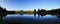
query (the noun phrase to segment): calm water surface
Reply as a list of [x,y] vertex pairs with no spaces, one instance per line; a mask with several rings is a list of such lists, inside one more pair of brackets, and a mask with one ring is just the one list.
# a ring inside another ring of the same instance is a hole
[[9,14],[5,17],[2,18],[8,23],[6,24],[60,24],[60,18],[54,15],[51,15],[39,16],[38,15],[34,16],[33,14],[28,15],[28,14],[21,15],[19,14],[15,14],[11,15],[13,14]]

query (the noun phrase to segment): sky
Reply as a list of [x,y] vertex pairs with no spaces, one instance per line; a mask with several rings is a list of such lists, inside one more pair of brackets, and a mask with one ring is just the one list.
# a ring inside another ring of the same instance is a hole
[[60,8],[60,0],[0,0],[0,6],[7,9],[8,10],[27,10],[40,9],[46,9],[47,10],[56,9]]

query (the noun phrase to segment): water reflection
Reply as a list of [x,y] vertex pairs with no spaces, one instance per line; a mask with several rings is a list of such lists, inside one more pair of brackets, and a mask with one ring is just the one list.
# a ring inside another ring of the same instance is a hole
[[[60,24],[60,19],[57,18],[60,18],[60,14],[55,14],[54,16],[51,15],[51,16],[46,16],[47,14],[34,14],[34,17],[31,17],[29,15],[33,16],[33,14],[32,15],[30,14],[28,15],[28,14],[26,15],[26,14],[19,14],[19,17],[18,14],[16,15],[14,14],[14,16],[12,14],[10,16],[13,16],[13,17],[10,17],[11,19],[13,19],[13,20],[18,20],[17,22],[19,21],[19,18],[20,18],[21,21],[21,23],[24,23],[25,22],[27,24],[28,23],[29,24],[29,21],[30,21],[30,24],[34,23],[34,24],[36,23],[36,24]],[[1,22],[1,24],[6,24],[6,23],[9,23],[7,21],[3,20],[3,17],[6,17],[7,14],[2,14],[0,15],[0,22]],[[47,23],[47,21],[50,22],[50,23]],[[22,22],[23,20],[24,22]],[[14,18],[15,17],[15,19]],[[40,17],[38,18],[38,17]],[[58,17],[56,18],[56,17]],[[16,19],[16,18],[18,18]],[[26,19],[24,20],[24,19]],[[33,22],[31,23],[31,22]],[[51,22],[53,22],[51,23]],[[16,16],[16,17],[15,16]],[[37,18],[36,17],[37,17]],[[9,18],[8,18],[9,19]],[[31,20],[31,21],[30,20]],[[52,20],[52,21],[51,21]],[[13,21],[14,22],[14,21]],[[51,21],[51,22],[50,22]],[[56,23],[55,23],[56,22]]]
[[[38,17],[42,16],[41,17],[48,15],[56,16],[56,17],[60,18],[60,14],[19,14],[20,16],[26,15],[31,16],[33,15],[34,17],[38,16]],[[6,15],[10,15],[8,14],[0,14],[1,18],[4,17],[6,17]],[[11,15],[15,15],[16,14],[9,14]],[[18,15],[18,14],[17,14],[17,15]]]
[[6,23],[3,19],[4,16],[5,18],[7,14],[0,14],[0,24],[6,24]]
[[[35,14],[34,16],[30,14],[28,15],[28,14],[27,15],[26,14],[23,14],[23,15],[11,15],[7,18],[8,22],[7,23],[9,24],[10,23],[12,24],[12,23],[15,23],[18,24],[19,22],[20,24],[60,24],[60,19],[58,18],[57,14],[55,16],[52,16],[52,15],[39,15],[39,16]],[[29,16],[30,15],[30,16]],[[10,17],[11,16],[11,17]]]
[[60,18],[60,14],[56,14],[57,17]]

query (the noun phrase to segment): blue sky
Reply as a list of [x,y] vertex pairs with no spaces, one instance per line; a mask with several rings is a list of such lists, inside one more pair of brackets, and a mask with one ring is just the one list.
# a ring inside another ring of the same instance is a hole
[[60,8],[60,0],[0,0],[0,5],[8,10],[28,10],[39,9],[37,8],[41,9],[45,9],[49,10],[53,9]]

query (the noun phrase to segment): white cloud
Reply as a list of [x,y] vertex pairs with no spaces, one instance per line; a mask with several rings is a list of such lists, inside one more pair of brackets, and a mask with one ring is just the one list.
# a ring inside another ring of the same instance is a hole
[[4,4],[6,4],[5,1],[6,0],[0,0],[0,6],[5,8],[6,5]]

